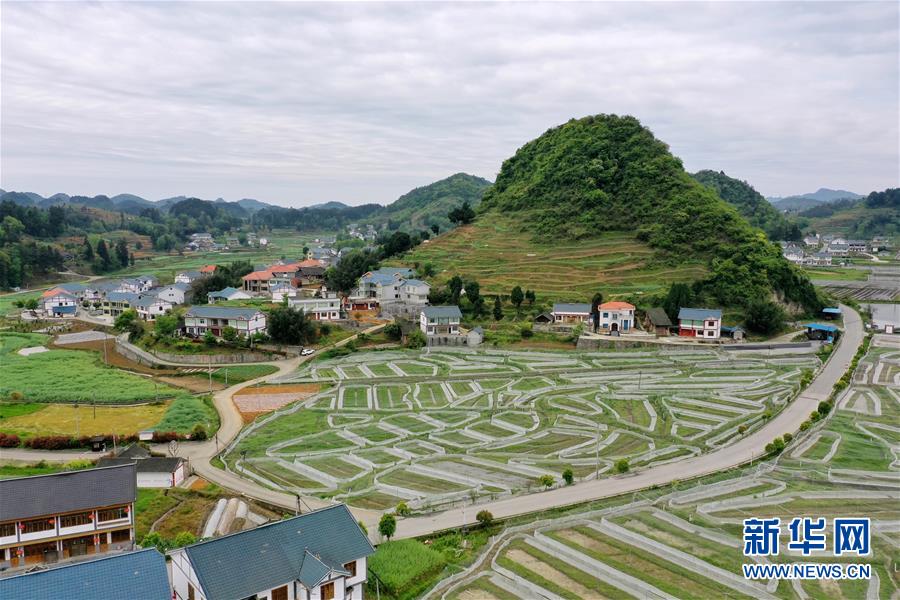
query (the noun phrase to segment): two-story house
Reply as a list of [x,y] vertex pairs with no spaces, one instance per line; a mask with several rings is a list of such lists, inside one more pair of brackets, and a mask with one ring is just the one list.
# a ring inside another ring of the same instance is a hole
[[252,308],[238,308],[211,306],[193,306],[184,314],[184,330],[187,335],[197,337],[205,335],[207,331],[220,338],[226,327],[231,327],[237,330],[239,336],[253,335],[257,333],[266,333],[266,315],[260,311]]
[[173,304],[184,304],[190,292],[191,288],[189,283],[176,283],[171,285],[154,289],[149,292],[162,300]]
[[138,598],[142,600],[171,600],[171,593],[165,557],[154,548],[131,552],[120,553],[21,574],[15,576],[0,578],[0,599],[51,599],[82,600],[121,600],[127,598]]
[[170,311],[175,306],[170,302],[151,294],[140,294],[131,303],[131,307],[135,309],[139,318],[145,321],[154,321],[158,316],[163,315]]
[[419,305],[423,305],[428,304],[428,296],[432,287],[426,282],[415,279],[404,279],[398,287],[399,297],[400,301],[408,304]]
[[376,299],[379,303],[387,303],[401,300],[399,288],[405,280],[412,277],[412,270],[407,268],[389,267],[383,267],[377,270],[365,273],[359,280],[357,289],[351,296],[355,297]]
[[307,314],[311,319],[319,321],[332,321],[341,319],[341,300],[335,295],[322,298],[315,297],[311,298],[298,297],[288,298],[288,302],[289,306],[297,308]]
[[449,306],[431,306],[423,308],[420,313],[420,329],[426,336],[441,335],[456,335],[460,334],[459,327],[462,315],[458,306],[453,305]]
[[598,328],[604,332],[626,332],[634,328],[635,306],[629,303],[620,301],[611,301],[599,305],[598,310]]
[[132,549],[134,537],[134,503],[136,496],[136,472],[134,464],[65,472],[53,474],[0,480],[0,568],[19,568],[41,563],[50,563],[81,556]]
[[705,339],[717,339],[721,338],[722,311],[717,309],[695,308],[680,308],[678,316],[679,324],[679,336],[690,337],[699,337]]
[[175,600],[212,600],[222,598],[254,598],[261,600],[362,600],[367,573],[367,557],[374,553],[374,549],[346,506],[340,504],[230,535],[205,541],[170,551],[173,589]]
[[257,294],[265,294],[270,292],[269,283],[273,278],[272,272],[266,269],[251,272],[242,277],[243,287],[244,291]]
[[174,281],[176,283],[182,283],[189,284],[201,278],[204,275],[199,271],[184,271],[176,274]]
[[76,296],[60,287],[56,287],[46,291],[42,294],[41,303],[43,309],[47,315],[54,317],[74,317],[77,310],[77,300]]
[[133,308],[139,297],[138,293],[131,292],[111,291],[106,294],[102,303],[103,313],[112,317],[116,317],[127,310]]

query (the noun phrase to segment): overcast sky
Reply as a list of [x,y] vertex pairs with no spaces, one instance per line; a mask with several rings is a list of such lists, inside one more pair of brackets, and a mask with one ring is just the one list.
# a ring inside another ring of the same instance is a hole
[[789,195],[831,186],[863,193],[898,185],[900,102],[898,98],[898,6],[897,2],[498,4],[133,3],[3,3],[0,65],[0,187],[7,190],[96,195],[130,192],[152,199],[178,195],[235,200],[243,197],[296,206],[331,200],[387,203],[410,189],[461,171],[493,179],[504,161],[521,145],[568,118],[600,113],[634,114],[692,170],[712,168],[751,182],[764,195]]

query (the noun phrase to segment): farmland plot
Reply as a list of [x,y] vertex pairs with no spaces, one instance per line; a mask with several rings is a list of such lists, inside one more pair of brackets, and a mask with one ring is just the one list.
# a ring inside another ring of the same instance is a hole
[[[816,369],[820,361],[813,355],[781,356],[776,360],[751,355],[738,358],[707,348],[682,351],[662,350],[571,352],[449,349],[363,353],[305,364],[299,371],[277,379],[281,383],[303,384],[330,379],[333,386],[255,422],[228,448],[224,458],[232,469],[270,487],[298,493],[321,494],[359,506],[387,508],[400,497],[415,510],[437,509],[458,503],[536,491],[541,474],[560,480],[562,471],[571,467],[577,480],[609,476],[616,461],[625,458],[637,467],[693,456],[736,439],[737,426],[757,427],[764,412],[776,413],[797,392],[803,369]],[[278,477],[272,477],[272,461],[279,461]]]
[[[869,353],[862,362],[853,383],[840,397],[834,414],[795,438],[777,459],[697,483],[685,483],[608,503],[606,508],[571,514],[533,525],[520,525],[496,536],[483,548],[472,569],[442,581],[426,598],[478,598],[482,589],[494,597],[558,597],[637,598],[660,597],[691,598],[831,599],[896,598],[900,593],[900,579],[895,568],[900,558],[896,523],[900,522],[900,445],[897,423],[900,418],[900,382],[882,382],[874,373],[900,358],[900,349],[884,350],[889,341],[876,335]],[[872,577],[862,580],[750,580],[743,577],[742,565],[752,561],[743,555],[742,521],[747,518],[781,517],[780,554],[759,559],[763,563],[849,563],[870,565]],[[828,550],[806,556],[786,546],[790,538],[787,525],[795,516],[827,517],[829,532],[835,517],[871,519],[871,552],[868,556],[835,559],[832,534],[826,534]],[[880,413],[859,410],[856,398],[880,399]]]

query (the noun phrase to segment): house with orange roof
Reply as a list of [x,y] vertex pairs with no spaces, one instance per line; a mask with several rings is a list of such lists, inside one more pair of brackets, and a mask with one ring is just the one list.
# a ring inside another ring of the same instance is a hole
[[613,301],[600,304],[598,308],[598,328],[601,333],[627,332],[634,328],[635,320],[635,306],[629,303],[620,301]]
[[74,317],[77,310],[77,297],[62,287],[56,287],[43,292],[41,300],[41,304],[47,315],[55,317]]
[[200,268],[199,272],[203,274],[209,274],[214,273],[217,267],[213,264],[209,264],[211,265],[206,265]]
[[242,277],[243,285],[245,292],[260,294],[269,293],[270,288],[269,283],[273,278],[273,273],[269,270],[261,270],[252,272]]

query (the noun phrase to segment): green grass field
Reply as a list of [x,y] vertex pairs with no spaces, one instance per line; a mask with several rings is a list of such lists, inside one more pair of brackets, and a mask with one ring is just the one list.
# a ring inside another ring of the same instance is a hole
[[527,234],[518,233],[515,222],[493,219],[458,228],[416,248],[399,260],[396,264],[431,263],[436,269],[435,281],[440,284],[455,275],[480,281],[482,294],[508,293],[516,285],[533,289],[542,300],[588,300],[599,289],[612,296],[663,291],[672,282],[690,282],[705,275],[707,268],[700,262],[685,261],[679,266],[653,264],[653,250],[628,233],[608,233],[598,238],[575,242],[548,243],[535,241]]
[[6,397],[13,392],[23,393],[25,402],[95,402],[103,404],[118,403],[122,404],[170,398],[184,394],[184,392],[165,385],[156,385],[152,379],[136,375],[103,365],[96,354],[72,350],[51,350],[29,356],[22,356],[16,353],[17,349],[48,343],[49,337],[37,334],[1,333],[0,338],[0,397]]
[[226,381],[230,385],[243,382],[277,372],[277,367],[263,364],[264,365],[244,365],[218,369],[212,373],[213,379],[225,383]]
[[32,298],[40,298],[41,294],[40,292],[17,292],[19,293],[0,294],[0,316],[4,316],[15,310],[19,310],[14,307],[15,302],[20,301],[24,302]]

